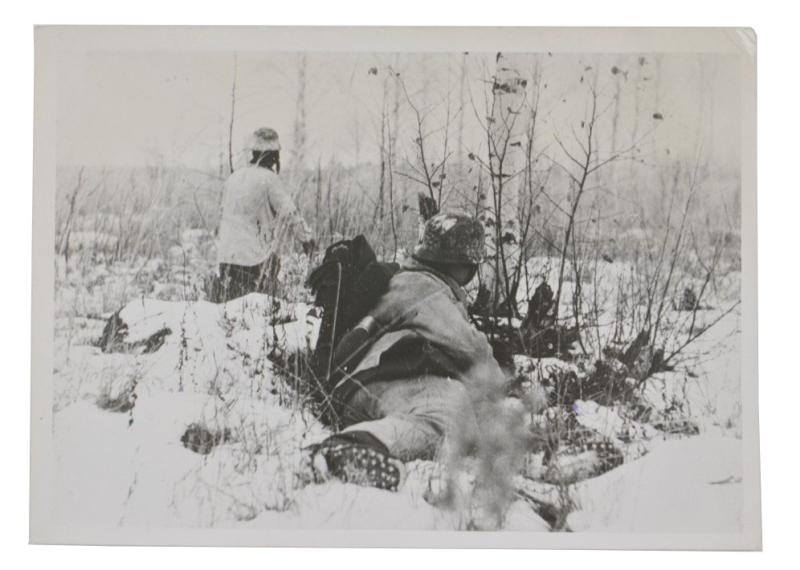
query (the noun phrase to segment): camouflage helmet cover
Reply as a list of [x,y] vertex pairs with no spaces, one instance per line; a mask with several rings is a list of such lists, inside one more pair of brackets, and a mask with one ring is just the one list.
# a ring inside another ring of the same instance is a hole
[[448,213],[440,213],[429,219],[425,225],[421,238],[414,250],[414,257],[420,260],[448,264],[478,264],[482,262],[485,256],[485,238],[483,226],[477,219],[464,215]]
[[248,150],[257,152],[278,151],[281,149],[277,132],[270,128],[264,127],[256,130],[251,136],[248,145]]

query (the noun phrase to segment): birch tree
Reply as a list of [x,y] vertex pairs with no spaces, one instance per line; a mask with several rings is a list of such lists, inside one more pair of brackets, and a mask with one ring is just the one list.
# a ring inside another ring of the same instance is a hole
[[236,114],[236,100],[237,90],[238,68],[238,59],[236,55],[234,55],[233,64],[233,74],[231,90],[230,105],[230,117],[228,127],[227,147],[228,155],[228,163],[229,173],[233,173],[234,169],[233,133]]
[[293,152],[294,164],[292,168],[294,172],[299,173],[305,160],[306,144],[306,84],[307,58],[305,54],[299,55],[298,65],[297,88],[297,95],[294,128],[294,141]]
[[528,114],[524,112],[527,81],[523,74],[525,57],[521,55],[497,53],[495,75],[491,90],[491,104],[486,132],[487,138],[490,184],[489,191],[483,194],[482,218],[487,230],[487,247],[490,258],[484,269],[483,284],[489,295],[489,308],[494,315],[500,312],[512,314],[516,313],[515,297],[517,284],[513,278],[518,272],[520,240],[519,209],[519,199],[522,188],[525,156],[526,121]]

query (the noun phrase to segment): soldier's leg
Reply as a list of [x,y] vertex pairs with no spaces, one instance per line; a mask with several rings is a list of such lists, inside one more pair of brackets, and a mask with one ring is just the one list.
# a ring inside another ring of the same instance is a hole
[[350,418],[365,418],[365,421],[358,421],[345,428],[344,432],[367,432],[383,443],[392,455],[404,461],[432,458],[442,445],[445,435],[450,432],[456,422],[462,423],[472,417],[473,411],[469,403],[464,385],[457,381],[441,377],[428,376],[416,379],[372,383],[354,395],[350,402]]
[[274,296],[279,296],[281,292],[280,289],[279,277],[281,265],[280,258],[275,253],[271,253],[267,260],[260,266],[260,275],[258,283],[258,291],[267,294]]
[[220,264],[220,280],[222,288],[222,301],[224,302],[238,298],[259,290],[259,284],[262,272],[262,266],[244,266],[232,264]]
[[461,383],[440,377],[424,377],[417,379],[370,383],[350,399],[341,419],[349,426],[341,432],[312,447],[312,471],[316,480],[325,480],[333,476],[345,481],[396,491],[402,483],[405,468],[402,462],[417,459],[434,458],[446,436],[456,424],[459,430],[473,430],[474,413],[466,395],[467,391]]

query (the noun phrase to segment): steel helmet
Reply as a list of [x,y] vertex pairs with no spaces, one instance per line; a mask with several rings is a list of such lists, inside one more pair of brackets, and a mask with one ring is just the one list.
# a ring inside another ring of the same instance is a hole
[[478,264],[482,262],[485,256],[485,237],[483,225],[475,218],[466,215],[447,213],[440,213],[430,218],[425,225],[422,236],[414,251],[413,255],[417,260],[448,264]]
[[279,151],[281,148],[277,132],[273,129],[264,127],[256,130],[251,136],[248,145],[248,150],[256,152]]

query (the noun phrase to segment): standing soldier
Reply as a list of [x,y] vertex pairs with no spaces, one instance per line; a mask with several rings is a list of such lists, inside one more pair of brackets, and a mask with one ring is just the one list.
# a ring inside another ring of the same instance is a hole
[[218,300],[223,302],[254,292],[274,293],[280,265],[279,251],[289,236],[300,242],[305,253],[310,255],[315,246],[312,233],[278,175],[280,171],[280,145],[277,133],[271,128],[260,128],[254,132],[247,149],[251,155],[249,165],[232,173],[225,184],[218,244],[219,274],[221,289],[218,293]]

